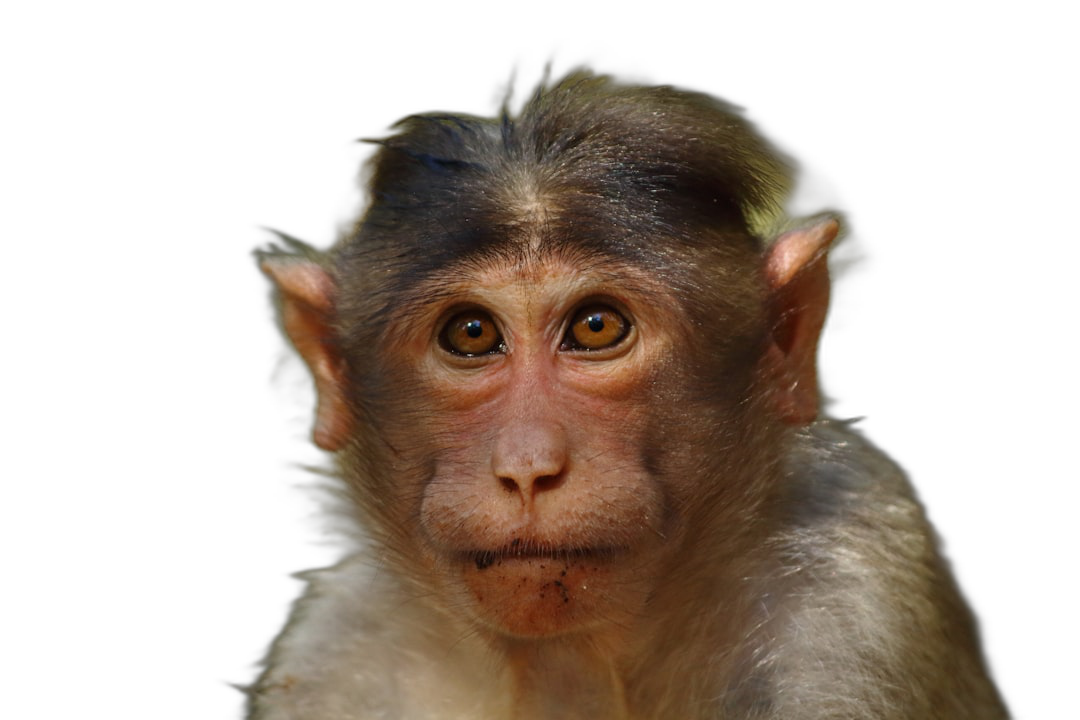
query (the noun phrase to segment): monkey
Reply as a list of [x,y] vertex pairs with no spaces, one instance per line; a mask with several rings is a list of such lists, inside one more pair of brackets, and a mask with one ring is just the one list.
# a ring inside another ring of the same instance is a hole
[[849,422],[824,414],[815,356],[829,301],[828,255],[842,228],[837,212],[790,219],[784,209],[795,179],[794,163],[758,133],[739,108],[711,96],[670,86],[631,85],[580,69],[540,85],[515,114],[506,104],[494,119],[436,111],[403,118],[367,162],[367,208],[326,252],[284,234],[256,255],[273,286],[282,330],[312,373],[316,397],[313,441],[332,455],[341,498],[356,526],[358,548],[334,567],[304,574],[308,586],[247,694],[251,720],[483,719],[1004,719],[1008,713],[982,658],[976,626],[905,474]]

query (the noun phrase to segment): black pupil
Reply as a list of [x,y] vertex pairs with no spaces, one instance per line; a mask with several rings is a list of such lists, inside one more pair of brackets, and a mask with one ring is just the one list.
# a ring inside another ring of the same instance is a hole
[[601,332],[604,328],[604,321],[601,315],[593,315],[588,317],[586,321],[589,329],[593,332]]
[[471,338],[475,339],[480,337],[483,333],[483,329],[481,321],[477,320],[467,321],[465,328],[466,334]]

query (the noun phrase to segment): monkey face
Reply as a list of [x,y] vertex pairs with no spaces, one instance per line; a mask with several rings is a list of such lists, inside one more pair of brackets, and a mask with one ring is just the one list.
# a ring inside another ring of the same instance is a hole
[[417,297],[439,297],[394,327],[395,341],[388,342],[387,368],[409,386],[393,391],[408,400],[407,423],[389,430],[393,447],[406,448],[425,442],[427,475],[407,493],[415,498],[420,550],[428,567],[482,625],[510,635],[535,637],[568,633],[615,621],[641,607],[650,591],[651,567],[666,550],[673,503],[656,472],[657,397],[665,394],[677,340],[668,329],[682,325],[668,316],[678,305],[657,300],[664,290],[639,272],[609,267],[588,269],[550,260],[449,274],[461,280],[431,290],[417,289]]

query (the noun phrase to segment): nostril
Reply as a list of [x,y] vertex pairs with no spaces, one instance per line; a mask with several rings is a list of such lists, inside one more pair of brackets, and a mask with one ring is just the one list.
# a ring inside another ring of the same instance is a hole
[[499,480],[503,488],[510,493],[516,493],[519,491],[519,487],[517,483],[513,478],[507,477],[501,477]]
[[555,489],[560,483],[561,475],[544,475],[536,478],[533,483],[534,492],[542,492]]

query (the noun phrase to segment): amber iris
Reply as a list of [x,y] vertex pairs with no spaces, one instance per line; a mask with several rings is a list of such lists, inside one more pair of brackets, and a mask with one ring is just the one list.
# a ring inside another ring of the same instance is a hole
[[444,347],[453,353],[468,356],[474,356],[498,351],[501,346],[501,338],[493,320],[488,314],[477,310],[471,310],[460,313],[452,318],[445,327],[442,334],[442,340]]
[[629,329],[629,323],[618,311],[606,306],[590,306],[579,311],[572,321],[568,338],[569,345],[575,349],[600,350],[616,345],[625,337]]

